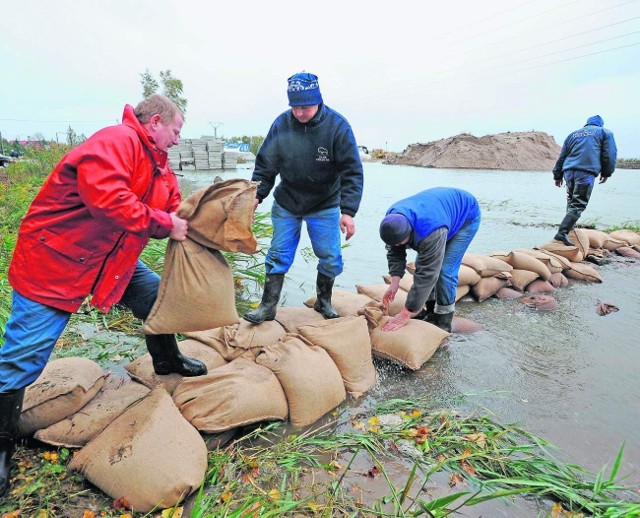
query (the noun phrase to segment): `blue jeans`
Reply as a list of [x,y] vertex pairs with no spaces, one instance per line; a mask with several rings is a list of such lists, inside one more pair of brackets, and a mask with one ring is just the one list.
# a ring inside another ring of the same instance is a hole
[[302,222],[305,222],[314,253],[319,260],[317,268],[318,272],[330,278],[336,278],[343,270],[339,225],[340,221],[340,213],[339,206],[300,216],[293,214],[274,201],[272,208],[271,216],[273,227],[273,235],[271,243],[265,262],[266,274],[284,274],[288,272],[293,262],[300,238]]
[[435,288],[435,294],[429,297],[430,300],[436,299],[435,313],[444,314],[454,311],[458,280],[458,275],[463,257],[479,228],[482,216],[478,215],[476,219],[464,225],[446,244],[443,262]]
[[[64,330],[72,314],[31,300],[14,291],[12,299],[12,311],[5,328],[4,344],[0,349],[0,393],[20,389],[34,382],[42,372],[58,339]],[[132,310],[136,317],[144,320],[148,315],[157,296],[160,278],[139,260],[135,272],[120,302]]]

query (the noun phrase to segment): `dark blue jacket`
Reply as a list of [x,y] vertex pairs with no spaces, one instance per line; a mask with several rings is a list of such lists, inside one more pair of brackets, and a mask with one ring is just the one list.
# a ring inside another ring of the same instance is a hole
[[603,121],[601,117],[596,115],[588,119],[584,127],[571,133],[565,140],[558,159],[553,169],[553,175],[556,180],[562,179],[564,172],[570,170],[588,172],[596,177],[600,174],[604,177],[610,177],[615,169],[617,154],[617,150],[614,137],[612,132],[603,127]]
[[345,118],[322,103],[315,117],[306,124],[300,123],[288,109],[274,121],[257,155],[252,180],[260,182],[256,197],[261,201],[268,196],[275,182],[276,176],[280,175],[280,182],[273,193],[276,201],[287,210],[297,215],[303,215],[338,206],[343,214],[355,216],[361,200],[363,187],[363,170],[356,142],[351,127]]

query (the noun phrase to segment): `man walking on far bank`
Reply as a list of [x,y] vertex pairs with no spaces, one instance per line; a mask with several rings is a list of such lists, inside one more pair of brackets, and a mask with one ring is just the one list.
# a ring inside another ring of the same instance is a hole
[[613,133],[603,127],[603,119],[598,115],[589,118],[585,126],[571,133],[565,140],[558,159],[553,169],[553,175],[556,187],[562,187],[564,177],[567,194],[567,212],[559,227],[554,239],[568,246],[575,246],[568,236],[588,204],[596,178],[600,175],[599,183],[605,183],[615,170],[617,151]]

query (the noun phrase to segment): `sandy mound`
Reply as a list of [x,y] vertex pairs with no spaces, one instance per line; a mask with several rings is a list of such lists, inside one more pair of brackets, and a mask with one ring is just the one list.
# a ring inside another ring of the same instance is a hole
[[410,145],[400,154],[389,158],[388,163],[438,168],[459,168],[521,170],[552,170],[561,148],[555,141],[553,137],[543,132],[533,132],[510,132],[484,136],[479,138],[469,134],[462,134],[426,144],[419,143]]

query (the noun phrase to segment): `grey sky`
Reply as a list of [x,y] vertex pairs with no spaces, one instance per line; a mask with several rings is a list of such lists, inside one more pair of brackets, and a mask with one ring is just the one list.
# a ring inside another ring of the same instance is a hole
[[141,99],[140,73],[148,68],[158,79],[160,70],[170,69],[184,84],[188,106],[183,138],[214,134],[210,122],[220,123],[217,136],[265,135],[276,116],[287,108],[286,77],[304,69],[318,75],[324,101],[349,119],[359,144],[401,152],[410,143],[432,141],[465,132],[480,136],[496,132],[539,130],[552,134],[560,145],[569,132],[583,125],[588,117],[599,113],[616,136],[620,157],[640,157],[638,132],[640,77],[640,0],[475,0],[370,2],[325,0],[321,2],[277,1],[222,2],[155,0],[63,1],[23,0],[6,7],[0,39],[2,78],[0,85],[0,133],[9,139],[41,133],[47,138],[62,137],[69,125],[79,133],[89,134],[120,119],[125,102],[134,105]]

